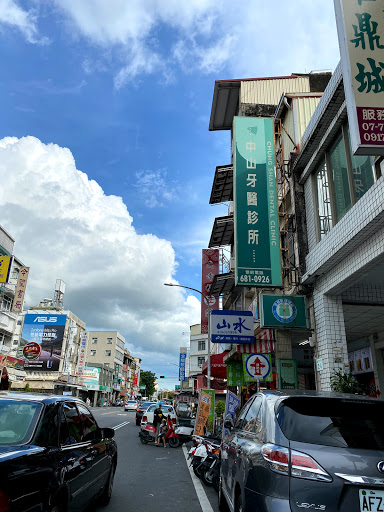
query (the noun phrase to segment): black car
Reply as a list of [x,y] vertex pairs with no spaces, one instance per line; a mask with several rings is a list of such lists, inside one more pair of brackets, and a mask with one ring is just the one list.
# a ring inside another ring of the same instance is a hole
[[136,415],[135,419],[136,421],[136,425],[140,426],[141,422],[144,412],[148,407],[157,402],[148,401],[146,402],[144,402],[139,405],[138,406],[136,410]]
[[1,512],[36,511],[65,512],[84,509],[94,498],[99,497],[102,502],[107,503],[111,496],[117,460],[117,447],[114,439],[114,430],[110,428],[100,428],[90,411],[82,400],[71,397],[41,395],[26,393],[0,392],[0,508]]
[[254,395],[242,409],[234,427],[231,419],[227,418],[223,425],[230,430],[223,438],[221,456],[221,470],[219,488],[219,510],[270,512],[299,512],[304,510],[332,512],[378,512],[384,508],[384,401],[356,395],[346,395],[333,393],[266,391]]

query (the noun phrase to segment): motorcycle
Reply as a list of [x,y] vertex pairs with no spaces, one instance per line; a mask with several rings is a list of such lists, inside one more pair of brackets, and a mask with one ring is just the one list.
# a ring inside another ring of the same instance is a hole
[[219,449],[213,449],[202,463],[200,470],[201,479],[206,486],[213,486],[217,493],[219,489],[220,467],[221,463]]
[[[139,433],[140,440],[142,444],[146,444],[156,441],[156,427],[151,423],[147,423],[144,429],[140,430]],[[169,415],[167,418],[167,423],[168,429],[164,439],[169,442],[168,443],[170,447],[177,447],[180,441],[177,435],[175,434],[173,424]]]
[[179,425],[174,431],[177,436],[178,436],[179,440],[179,444],[181,445],[190,441],[192,441],[192,436],[194,428],[194,427],[185,426],[181,426]]
[[193,436],[193,441],[195,446],[192,447],[189,452],[189,457],[191,460],[192,469],[197,476],[202,479],[205,484],[210,486],[213,485],[218,491],[218,481],[220,470],[220,446],[215,444],[207,439],[199,436]]

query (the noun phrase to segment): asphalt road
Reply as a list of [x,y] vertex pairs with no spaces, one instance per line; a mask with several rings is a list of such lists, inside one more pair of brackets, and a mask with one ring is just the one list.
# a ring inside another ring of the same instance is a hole
[[115,437],[118,447],[118,462],[112,499],[107,507],[92,506],[92,512],[150,511],[154,510],[164,512],[218,512],[217,495],[213,488],[205,486],[198,478],[191,474],[182,448],[156,447],[153,442],[146,445],[141,444],[138,434],[140,427],[135,425],[135,412],[125,412],[120,407],[92,408],[96,419],[101,427],[116,427],[126,422],[128,423],[116,429]]

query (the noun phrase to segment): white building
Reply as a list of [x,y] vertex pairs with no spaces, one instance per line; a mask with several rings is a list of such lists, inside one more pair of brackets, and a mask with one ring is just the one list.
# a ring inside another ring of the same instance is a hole
[[202,367],[207,359],[208,355],[208,335],[201,333],[201,324],[198,324],[190,326],[190,343],[189,366],[189,376],[197,375],[202,373]]

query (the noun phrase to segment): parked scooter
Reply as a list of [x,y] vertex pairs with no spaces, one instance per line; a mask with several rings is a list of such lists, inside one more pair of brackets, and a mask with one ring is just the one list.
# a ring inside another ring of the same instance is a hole
[[179,444],[181,445],[188,442],[192,441],[192,436],[194,429],[194,427],[186,426],[181,426],[179,425],[175,430],[175,434],[178,436],[179,440]]
[[[144,429],[140,430],[139,433],[140,440],[142,444],[147,444],[147,443],[156,441],[156,427],[151,423],[147,423]],[[172,420],[169,415],[167,418],[167,424],[168,428],[167,432],[165,436],[165,440],[168,441],[170,447],[177,447],[180,441],[177,435],[175,434]]]

